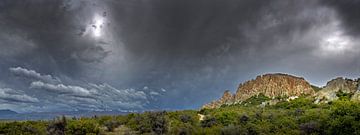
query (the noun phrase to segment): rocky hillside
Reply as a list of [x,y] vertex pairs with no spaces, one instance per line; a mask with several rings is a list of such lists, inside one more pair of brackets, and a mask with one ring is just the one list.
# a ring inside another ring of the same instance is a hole
[[217,108],[221,106],[222,105],[229,105],[234,103],[235,102],[234,97],[235,97],[232,93],[231,94],[229,90],[226,90],[223,95],[219,100],[212,101],[212,102],[207,104],[202,107],[203,108]]
[[337,78],[332,80],[328,82],[326,86],[321,90],[315,94],[315,103],[325,103],[338,99],[338,95],[337,94],[341,93],[345,93],[351,95],[351,99],[354,100],[359,100],[360,94],[360,85],[359,87],[360,80],[345,79],[341,77],[339,77]]
[[290,75],[277,73],[278,74],[267,74],[255,77],[256,79],[248,81],[242,84],[240,84],[235,94],[234,95],[227,91],[224,94],[220,99],[212,102],[203,106],[203,108],[217,108],[224,104],[229,104],[240,103],[253,96],[257,95],[262,94],[267,97],[273,98],[280,97],[288,97],[304,95],[311,95],[315,94],[315,92],[309,83],[303,78]]
[[257,95],[261,93],[268,97],[273,98],[281,96],[285,96],[289,97],[292,96],[299,96],[303,94],[314,94],[315,92],[312,88],[310,84],[303,78],[297,77],[291,75],[283,74],[265,74],[267,75],[257,76],[255,80],[251,80],[239,85],[235,95],[235,100],[239,101],[243,101],[255,95]]

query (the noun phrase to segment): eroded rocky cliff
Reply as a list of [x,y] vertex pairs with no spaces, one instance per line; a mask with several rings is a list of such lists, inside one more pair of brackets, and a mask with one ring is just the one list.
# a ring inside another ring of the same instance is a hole
[[315,103],[321,103],[321,102],[325,103],[338,99],[337,93],[342,92],[342,93],[346,93],[352,95],[351,99],[354,100],[359,100],[360,95],[359,91],[360,89],[359,82],[360,80],[345,79],[341,77],[336,78],[328,82],[326,86],[321,90],[315,94]]
[[313,95],[315,92],[309,83],[303,78],[290,75],[277,73],[278,74],[267,74],[255,77],[256,79],[248,81],[242,84],[240,84],[235,94],[232,94],[227,90],[222,97],[218,100],[212,102],[203,106],[203,108],[217,108],[225,104],[231,104],[240,103],[253,96],[259,95],[261,93],[267,97],[273,98],[278,97],[286,97],[306,95]]
[[268,97],[272,98],[282,96],[288,96],[286,97],[295,96],[299,96],[303,94],[314,94],[315,92],[312,88],[310,84],[303,78],[285,74],[266,74],[261,76],[257,76],[255,80],[251,80],[244,83],[245,84],[240,84],[240,85],[237,90],[235,96],[235,100],[239,101],[243,101],[255,95],[257,95],[261,93]]

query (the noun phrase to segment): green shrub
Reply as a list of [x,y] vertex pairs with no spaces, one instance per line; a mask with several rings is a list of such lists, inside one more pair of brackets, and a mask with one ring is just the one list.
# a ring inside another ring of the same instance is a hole
[[261,93],[258,95],[253,96],[246,100],[241,104],[251,105],[249,106],[254,105],[259,105],[263,102],[270,100],[270,98]]
[[339,100],[350,100],[350,99],[352,95],[351,93],[346,93],[341,90],[337,92],[336,91],[336,96],[339,97]]
[[114,129],[118,127],[119,125],[120,127],[120,123],[114,120],[108,120],[106,121],[105,121],[103,125],[108,129],[106,130],[110,132],[114,131]]
[[338,101],[334,101],[330,109],[331,110],[329,122],[329,131],[327,131],[331,134],[358,134],[360,133],[360,122],[359,124],[360,116],[360,106],[358,103],[352,102],[348,100],[336,100]]
[[322,88],[318,87],[314,85],[311,85],[312,89],[316,92],[320,91]]
[[65,130],[67,129],[65,129],[67,125],[67,121],[65,117],[66,116],[62,116],[62,118],[57,118],[59,119],[55,120],[48,125],[47,129],[47,133],[53,135],[63,135],[65,134]]
[[300,124],[299,126],[301,134],[320,134],[322,133],[321,126],[318,122],[314,121],[310,121],[310,122]]
[[148,113],[148,116],[149,118],[152,131],[157,134],[163,134],[167,132],[167,122],[165,118],[166,113],[165,111],[163,112],[152,112]]
[[217,124],[216,118],[212,117],[204,117],[206,118],[202,121],[201,122],[201,126],[204,127],[211,127]]
[[224,126],[221,130],[221,133],[219,134],[224,135],[244,135],[248,134],[248,130],[243,126],[240,126],[230,125],[225,127]]
[[17,135],[35,135],[33,134],[40,135],[45,135],[46,133],[46,129],[47,123],[39,121],[27,121],[25,122],[1,122],[0,125],[0,134]]
[[72,121],[74,120],[68,121],[66,128],[66,134],[77,135],[97,134],[101,133],[100,132],[100,129],[99,124],[95,121],[97,120],[91,119],[84,119],[83,117],[83,119]]
[[235,123],[238,117],[237,113],[233,112],[222,112],[220,113],[216,115],[215,114],[216,121],[220,124],[221,124],[225,126],[227,126],[231,124]]
[[243,115],[239,118],[239,122],[242,124],[246,124],[249,120],[250,119],[247,115]]
[[302,96],[298,98],[290,101],[284,101],[280,102],[273,106],[276,108],[290,109],[305,108],[303,109],[316,108],[317,106],[317,105],[313,103],[313,99],[308,97],[304,97]]

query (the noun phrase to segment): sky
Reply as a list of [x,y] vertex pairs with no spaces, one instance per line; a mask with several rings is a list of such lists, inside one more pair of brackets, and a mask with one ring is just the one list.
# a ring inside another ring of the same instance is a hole
[[271,1],[253,0],[50,0],[0,0],[0,109],[9,109],[19,112],[49,112],[86,110],[99,111],[119,111],[165,109],[197,109],[202,105],[220,97],[225,90],[235,91],[240,83],[266,73],[285,73],[303,77],[312,84],[323,87],[326,82],[336,77],[358,78],[360,74],[360,1],[352,0],[275,0]]

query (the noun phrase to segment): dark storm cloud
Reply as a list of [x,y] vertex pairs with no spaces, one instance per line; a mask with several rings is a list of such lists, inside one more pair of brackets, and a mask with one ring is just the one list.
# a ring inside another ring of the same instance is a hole
[[360,1],[356,0],[323,0],[323,2],[324,4],[333,8],[339,13],[340,17],[343,21],[344,25],[347,29],[350,34],[354,34],[357,36],[359,36],[360,32],[360,13],[359,15],[360,9]]
[[[5,74],[0,77],[0,81],[15,89],[24,89],[25,94],[33,93],[35,97],[44,102],[43,104],[35,104],[31,109],[60,110],[59,108],[96,109],[161,108],[179,109],[184,108],[195,108],[221,95],[222,91],[226,89],[235,90],[239,83],[266,72],[284,72],[304,77],[317,85],[321,85],[334,76],[356,77],[359,73],[359,40],[353,37],[359,32],[358,1],[325,1],[317,0],[311,1],[299,0],[293,1],[279,0],[271,1],[249,0],[150,0],[109,0],[105,1],[95,0],[53,0],[24,1],[4,0],[0,3],[0,71]],[[16,78],[13,74],[31,79],[26,81]],[[54,103],[56,107],[47,106]]]
[[[19,35],[24,38],[33,43],[36,48],[32,53],[28,54],[30,57],[34,57],[41,60],[37,61],[32,59],[25,59],[27,60],[40,65],[43,61],[52,62],[48,65],[41,65],[41,67],[52,68],[51,65],[57,65],[60,72],[67,73],[70,75],[76,74],[79,69],[79,62],[92,62],[99,61],[105,57],[110,52],[105,50],[100,46],[99,46],[90,39],[86,38],[80,38],[77,34],[83,27],[91,21],[88,16],[87,12],[94,12],[86,7],[91,7],[92,2],[76,1],[77,2],[84,5],[80,7],[73,7],[76,6],[72,1],[63,1],[59,0],[51,1],[46,0],[32,1],[20,1],[4,0],[6,1],[1,1],[0,14],[2,33],[13,33],[5,36],[9,38],[14,35]],[[78,23],[76,19],[85,21],[82,23]],[[5,46],[9,44],[5,44],[1,46]]]
[[[199,0],[195,1],[186,0],[182,1],[143,1],[108,1],[110,15],[120,28],[116,33],[120,35],[131,60],[127,63],[131,69],[135,69],[133,83],[161,87],[165,86],[174,90],[169,93],[169,97],[176,96],[182,97],[178,100],[173,102],[187,106],[202,99],[195,98],[204,95],[221,95],[222,89],[234,89],[239,82],[252,78],[261,73],[268,72],[286,72],[308,77],[317,78],[312,80],[326,79],[332,75],[340,73],[332,73],[328,76],[320,74],[328,74],[335,71],[335,68],[327,68],[338,61],[343,61],[345,66],[351,64],[354,57],[346,58],[339,56],[333,59],[321,58],[321,54],[327,55],[334,52],[324,52],[319,44],[326,38],[324,33],[332,33],[336,31],[325,31],[333,27],[330,23],[338,20],[332,9],[322,5],[319,1],[240,1],[220,1],[216,0],[206,1]],[[322,72],[317,72],[319,68],[324,68]],[[317,76],[309,76],[313,73],[318,73]],[[323,84],[325,80],[314,83]],[[189,96],[185,93],[193,93]]]

